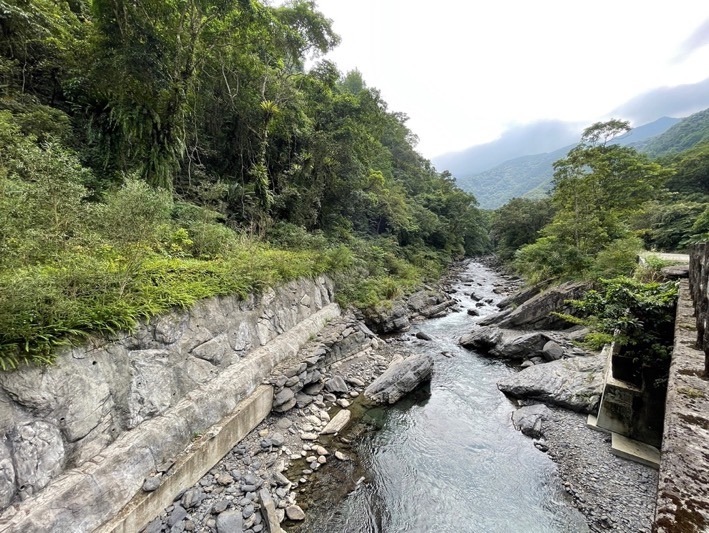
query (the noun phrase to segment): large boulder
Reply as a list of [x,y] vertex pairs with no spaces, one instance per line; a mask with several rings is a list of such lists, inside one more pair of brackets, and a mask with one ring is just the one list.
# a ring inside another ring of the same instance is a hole
[[425,354],[411,356],[393,364],[378,378],[366,388],[364,394],[367,399],[379,404],[393,404],[423,383],[430,380],[433,368],[433,359],[431,355]]
[[538,283],[529,287],[524,288],[504,298],[498,302],[497,307],[502,310],[509,308],[515,308],[527,301],[541,292],[549,286],[549,281],[543,281],[545,282]]
[[410,321],[408,315],[408,310],[401,302],[393,303],[392,307],[380,306],[374,309],[369,309],[365,311],[364,318],[368,326],[377,333],[384,334],[404,331],[410,329]]
[[478,329],[468,334],[462,336],[459,340],[459,344],[464,347],[470,349],[475,349],[483,352],[487,352],[501,342],[503,335],[501,331],[497,328],[491,327],[487,327]]
[[549,329],[549,330],[569,328],[570,324],[565,320],[553,314],[553,312],[564,313],[569,313],[572,307],[566,301],[581,298],[586,291],[590,288],[590,284],[585,282],[568,282],[548,289],[540,293],[513,309],[507,309],[497,314],[488,316],[479,322],[480,325],[495,325],[501,328],[537,330]]
[[534,404],[536,405],[525,406],[518,409],[512,413],[512,421],[515,429],[532,438],[539,438],[543,437],[543,422],[547,421],[551,416],[551,412],[547,406],[543,404]]
[[602,392],[605,357],[593,356],[564,359],[526,368],[501,380],[497,384],[499,390],[512,397],[523,399],[532,399],[587,413],[596,412]]
[[504,340],[488,351],[490,355],[504,359],[518,360],[541,355],[544,347],[551,339],[545,334],[540,332],[531,332],[533,333],[524,334],[508,340]]

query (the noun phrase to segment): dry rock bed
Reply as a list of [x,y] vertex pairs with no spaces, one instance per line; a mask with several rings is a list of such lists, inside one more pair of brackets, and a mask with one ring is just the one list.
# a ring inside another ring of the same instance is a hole
[[[421,358],[402,335],[381,339],[363,324],[364,317],[379,334],[393,334],[407,329],[412,320],[438,316],[454,310],[463,311],[452,283],[458,282],[458,290],[475,290],[475,280],[455,279],[455,272],[444,292],[430,289],[367,317],[347,315],[333,321],[301,350],[296,360],[284,363],[270,378],[275,393],[272,413],[194,486],[179,494],[174,503],[144,529],[147,533],[191,531],[256,533],[267,530],[268,507],[272,507],[273,530],[307,531],[308,503],[338,502],[367,477],[352,446],[365,432],[376,429],[368,420],[365,393],[385,404],[393,403],[430,375],[433,356]],[[551,308],[559,310],[571,290],[574,298],[583,288],[575,285],[562,289],[531,288],[499,301],[519,283],[501,276],[494,301],[482,301],[472,310],[474,328],[459,343],[476,351],[476,356],[502,358],[521,370],[499,381],[498,386],[518,408],[512,414],[514,426],[530,437],[530,443],[555,461],[565,489],[587,520],[590,531],[650,532],[658,475],[653,469],[612,456],[609,436],[586,428],[586,413],[594,412],[600,399],[604,360],[598,355],[579,348],[576,342],[584,333],[546,318]],[[498,315],[475,316],[475,310],[497,305],[502,309]],[[144,490],[151,490],[149,477]]]
[[[147,533],[192,531],[254,533],[269,531],[267,506],[276,508],[270,531],[275,533],[281,522],[287,527],[305,519],[306,504],[299,505],[298,497],[320,472],[327,469],[327,482],[318,488],[331,500],[344,497],[361,479],[363,474],[349,445],[360,433],[369,429],[367,423],[349,423],[350,419],[357,420],[375,403],[392,403],[430,377],[433,361],[431,357],[410,356],[401,344],[380,339],[350,312],[331,322],[299,352],[297,360],[287,362],[276,368],[269,381],[274,387],[273,407],[268,417],[234,448],[195,485],[178,495],[171,506],[143,529]],[[168,463],[145,481],[144,491],[156,490],[163,475],[170,475]],[[445,297],[430,295],[420,299],[424,308],[438,306],[438,313],[452,305],[440,306]],[[361,400],[366,389],[370,399],[366,408]]]

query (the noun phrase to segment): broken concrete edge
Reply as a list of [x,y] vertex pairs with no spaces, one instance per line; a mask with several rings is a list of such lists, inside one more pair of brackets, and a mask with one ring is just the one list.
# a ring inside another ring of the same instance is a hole
[[0,531],[11,533],[40,533],[48,531],[70,531],[77,533],[93,531],[117,515],[126,504],[141,490],[144,479],[161,463],[180,454],[193,439],[194,433],[201,433],[235,410],[240,402],[252,394],[277,364],[289,357],[293,357],[301,347],[331,319],[341,315],[338,304],[330,304],[264,346],[255,350],[238,365],[232,365],[216,379],[189,393],[179,402],[163,414],[144,422],[135,430],[125,433],[98,455],[80,467],[62,475],[38,495],[7,508],[0,517]]
[[709,530],[709,464],[706,460],[709,450],[709,384],[704,375],[705,354],[703,350],[697,348],[697,329],[688,281],[681,280],[676,314],[674,347],[669,373],[655,521],[653,525],[653,533],[703,532]]
[[132,533],[139,531],[171,504],[178,494],[198,482],[204,475],[269,414],[273,397],[273,390],[271,386],[262,385],[236,408],[235,412],[229,415],[198,438],[176,459],[174,465],[167,474],[163,476],[160,486],[153,492],[139,492],[123,509],[118,515],[98,529],[96,533]]

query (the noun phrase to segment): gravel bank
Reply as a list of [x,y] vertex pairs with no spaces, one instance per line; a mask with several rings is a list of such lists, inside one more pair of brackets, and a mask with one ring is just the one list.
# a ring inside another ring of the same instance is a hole
[[611,453],[610,435],[586,428],[586,416],[560,408],[551,407],[551,418],[544,423],[543,431],[546,438],[543,443],[548,447],[548,454],[558,464],[560,476],[566,490],[572,497],[577,507],[586,517],[590,530],[596,532],[613,531],[627,533],[650,533],[654,512],[658,479],[657,471],[649,467],[617,457]]

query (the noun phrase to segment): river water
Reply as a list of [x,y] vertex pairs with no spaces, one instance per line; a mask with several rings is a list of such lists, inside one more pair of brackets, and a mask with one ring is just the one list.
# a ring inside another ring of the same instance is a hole
[[[474,319],[464,311],[420,323],[410,332],[424,331],[434,339],[430,342],[412,341],[410,348],[434,353],[449,352],[453,357],[437,356],[430,390],[420,391],[391,408],[373,410],[369,415],[380,429],[364,435],[355,445],[367,479],[341,501],[319,506],[308,512],[307,531],[326,533],[470,532],[475,533],[568,533],[589,531],[582,515],[570,505],[558,479],[555,465],[548,456],[535,448],[532,441],[514,429],[510,417],[515,406],[496,388],[496,382],[515,369],[459,347],[456,339],[470,331]],[[478,263],[471,261],[454,285],[462,309],[475,307],[476,302],[467,295],[473,291],[479,297],[497,302],[500,298],[493,290],[500,280],[497,274]],[[496,311],[493,305],[478,308],[481,316]]]

